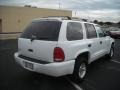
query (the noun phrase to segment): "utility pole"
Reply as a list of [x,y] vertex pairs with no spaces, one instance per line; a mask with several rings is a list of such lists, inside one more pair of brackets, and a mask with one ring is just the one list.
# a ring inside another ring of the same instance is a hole
[[61,7],[61,3],[59,1],[59,10]]
[[75,10],[74,15],[75,13],[75,18],[77,15],[77,10]]

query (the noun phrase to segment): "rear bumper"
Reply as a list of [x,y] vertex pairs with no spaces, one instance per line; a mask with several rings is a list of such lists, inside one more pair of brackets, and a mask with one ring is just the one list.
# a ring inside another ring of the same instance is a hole
[[[31,71],[32,71],[36,72],[41,73],[52,76],[56,76],[56,77],[65,75],[70,74],[72,74],[74,69],[75,60],[71,60],[63,62],[55,62],[47,64],[42,64],[33,62],[23,59],[17,56],[20,54],[16,53],[15,52],[14,57],[15,59],[18,64],[22,66],[22,67]],[[31,69],[25,67],[24,62],[27,62],[32,63],[34,68],[32,69]]]

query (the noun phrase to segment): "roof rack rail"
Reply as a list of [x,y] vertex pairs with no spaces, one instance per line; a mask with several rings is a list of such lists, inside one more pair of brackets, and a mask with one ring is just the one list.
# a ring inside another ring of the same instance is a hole
[[88,19],[85,19],[76,17],[72,17],[71,20],[80,21],[88,22]]
[[55,18],[58,19],[56,18],[63,20],[71,20],[71,17],[67,16],[50,16],[46,17],[42,17],[45,18]]
[[77,17],[64,16],[50,16],[46,17],[41,17],[44,19],[49,19],[62,20],[69,20],[80,21],[89,22],[88,19],[85,19]]

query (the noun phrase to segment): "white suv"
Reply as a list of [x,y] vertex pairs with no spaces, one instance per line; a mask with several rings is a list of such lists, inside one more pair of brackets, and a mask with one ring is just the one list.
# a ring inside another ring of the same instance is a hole
[[40,18],[42,19],[37,19],[32,21],[31,23],[25,30],[18,39],[18,51],[14,55],[16,62],[26,69],[40,73],[41,73],[53,76],[60,76],[69,74],[73,74],[75,80],[79,80],[79,81],[83,80],[86,74],[87,69],[87,65],[94,61],[95,60],[105,55],[109,56],[107,57],[112,57],[114,53],[114,40],[110,37],[105,35],[99,26],[95,24],[87,22],[82,21],[70,20],[64,20],[61,18]]

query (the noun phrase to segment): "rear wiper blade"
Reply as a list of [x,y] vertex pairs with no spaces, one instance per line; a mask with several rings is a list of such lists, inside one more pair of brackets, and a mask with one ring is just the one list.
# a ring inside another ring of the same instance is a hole
[[47,40],[51,38],[52,37],[39,37],[32,35],[31,40],[31,42],[36,39],[43,40]]
[[38,39],[46,39],[44,40],[51,38],[49,37],[38,37]]
[[37,38],[35,35],[32,35],[31,40],[31,42]]

